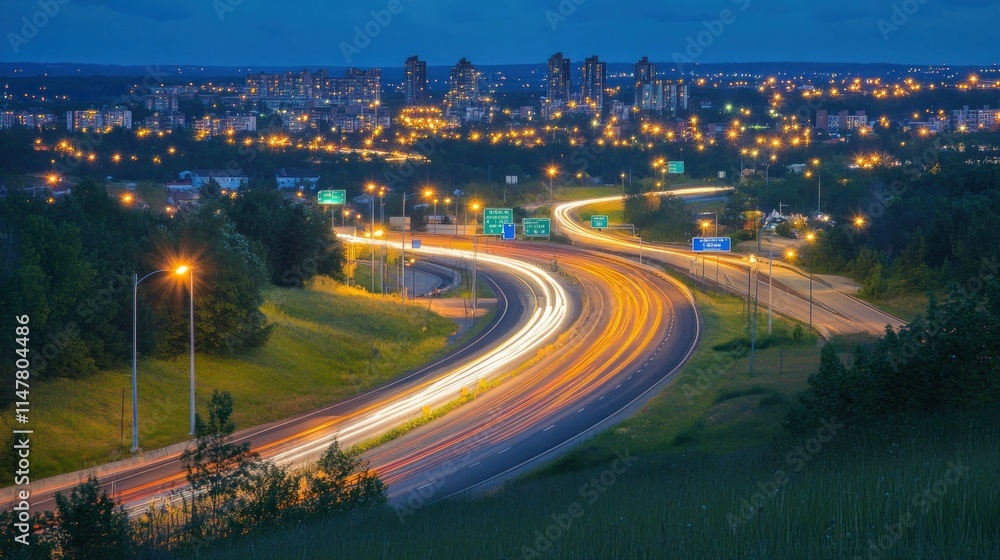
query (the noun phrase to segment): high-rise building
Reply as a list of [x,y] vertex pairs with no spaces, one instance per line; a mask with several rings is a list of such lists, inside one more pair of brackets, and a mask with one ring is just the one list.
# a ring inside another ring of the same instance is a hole
[[446,104],[449,110],[457,111],[478,105],[481,101],[479,90],[479,74],[474,65],[463,57],[451,70],[448,93],[446,99]]
[[582,97],[584,102],[592,105],[599,111],[603,108],[604,102],[604,93],[606,81],[606,63],[599,61],[597,55],[586,59],[583,67],[582,78]]
[[109,110],[98,111],[93,109],[80,111],[66,111],[67,131],[91,131],[104,132],[116,127],[132,130],[132,114],[131,110],[118,108]]
[[427,84],[426,61],[420,61],[417,56],[412,56],[405,61],[404,67],[405,73],[404,92],[406,105],[411,106],[424,104],[427,99]]
[[548,59],[548,67],[546,83],[547,100],[550,105],[559,106],[566,103],[571,98],[571,63],[569,58],[565,58],[560,51]]
[[635,106],[641,106],[643,97],[643,86],[653,84],[656,76],[656,69],[655,64],[649,61],[645,55],[641,60],[636,63],[634,71],[635,85]]

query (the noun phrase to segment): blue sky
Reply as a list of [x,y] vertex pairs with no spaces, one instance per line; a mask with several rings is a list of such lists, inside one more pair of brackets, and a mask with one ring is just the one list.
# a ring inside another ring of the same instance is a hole
[[684,0],[680,1],[622,0],[355,0],[348,5],[322,0],[280,2],[261,0],[4,0],[0,5],[1,61],[98,63],[105,64],[162,64],[328,66],[400,66],[405,58],[416,53],[432,65],[450,65],[463,56],[478,64],[539,63],[558,50],[576,61],[595,53],[609,62],[631,62],[644,55],[655,61],[669,61],[680,55],[701,62],[801,61],[838,62],[872,62],[985,65],[1000,62],[994,22],[1000,21],[1000,4],[984,0],[827,0],[820,2],[788,0]]

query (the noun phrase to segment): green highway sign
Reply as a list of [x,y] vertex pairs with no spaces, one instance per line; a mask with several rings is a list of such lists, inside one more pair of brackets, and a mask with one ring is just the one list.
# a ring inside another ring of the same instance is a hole
[[522,221],[523,236],[528,237],[549,237],[551,233],[550,220],[549,218],[524,218]]
[[513,223],[513,210],[509,208],[485,208],[483,217],[484,231],[484,235],[503,235],[503,224]]
[[668,173],[673,174],[684,174],[684,161],[669,161],[668,164]]
[[595,215],[591,217],[591,227],[594,229],[607,229],[609,225],[609,217],[606,215]]
[[346,190],[323,190],[318,192],[318,203],[322,205],[342,205],[346,204]]

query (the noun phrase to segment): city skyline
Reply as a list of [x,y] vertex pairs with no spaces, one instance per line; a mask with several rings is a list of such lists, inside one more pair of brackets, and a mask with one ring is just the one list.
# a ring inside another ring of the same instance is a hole
[[248,4],[239,0],[130,2],[85,0],[75,2],[16,0],[0,6],[5,25],[4,59],[10,62],[67,62],[105,64],[194,64],[232,66],[397,66],[416,52],[431,66],[451,66],[461,55],[481,65],[543,63],[552,53],[561,52],[574,62],[596,54],[609,63],[633,62],[643,55],[655,62],[704,63],[735,62],[879,62],[905,64],[991,64],[998,60],[990,23],[1000,16],[1000,7],[981,0],[962,0],[945,5],[918,0],[801,5],[787,0],[728,0],[705,3],[685,2],[667,7],[645,2],[614,3],[603,0],[566,0],[537,4],[521,1],[479,4],[475,10],[464,9],[452,0],[417,6],[408,0],[373,0],[334,9],[324,3],[304,2],[293,12],[284,6]]

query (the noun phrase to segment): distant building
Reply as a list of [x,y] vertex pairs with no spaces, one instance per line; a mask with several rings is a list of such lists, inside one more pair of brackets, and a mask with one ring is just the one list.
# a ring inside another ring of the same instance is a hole
[[179,174],[179,178],[190,180],[193,189],[200,189],[211,181],[215,181],[222,190],[238,190],[247,185],[249,179],[240,168],[234,168],[232,169],[216,169],[184,171]]
[[582,82],[581,95],[584,103],[591,106],[600,112],[604,105],[604,96],[607,74],[606,67],[606,63],[600,61],[596,55],[585,60],[582,73]]
[[231,135],[243,132],[252,132],[257,130],[257,119],[256,115],[252,115],[230,114],[228,113],[223,116],[207,115],[194,121],[193,126],[196,132],[196,137],[201,138],[222,135]]
[[275,175],[278,188],[285,189],[294,189],[305,188],[314,189],[319,181],[320,177],[318,172],[312,170],[288,168],[275,169]]
[[645,55],[641,60],[637,62],[634,69],[635,89],[635,106],[641,106],[641,102],[643,98],[644,86],[652,85],[656,80],[656,69],[655,64],[649,61]]
[[967,105],[961,109],[952,111],[948,123],[953,130],[964,131],[980,130],[993,131],[997,130],[1000,125],[1000,110],[992,109],[988,105],[978,109],[970,109]]
[[124,109],[101,110],[91,109],[80,111],[66,111],[66,118],[67,130],[74,132],[82,132],[91,131],[108,132],[115,127],[132,130],[132,110]]
[[464,112],[465,108],[477,106],[481,103],[480,90],[480,74],[472,63],[463,57],[451,70],[449,82],[449,88],[446,98],[446,105],[448,109]]
[[178,104],[180,96],[181,87],[157,87],[152,90],[150,94],[146,96],[145,101],[146,109],[150,111],[169,113],[178,111]]
[[186,118],[183,113],[171,113],[167,114],[156,113],[144,119],[142,126],[152,131],[169,130],[177,128],[185,128]]
[[566,104],[571,99],[571,63],[570,59],[565,57],[559,52],[549,58],[546,79],[546,107],[550,112]]
[[4,111],[0,112],[0,129],[6,129],[19,126],[29,128],[42,128],[55,122],[58,118],[53,114],[47,114],[39,110],[31,111]]
[[407,106],[421,105],[427,102],[427,69],[426,61],[420,61],[417,56],[412,56],[405,61],[404,66],[405,77],[404,86],[404,94],[405,102]]
[[642,84],[637,91],[638,97],[638,108],[643,111],[660,112],[668,112],[672,115],[677,115],[679,111],[686,111],[688,107],[688,85],[668,82],[661,80],[654,80],[647,84]]

